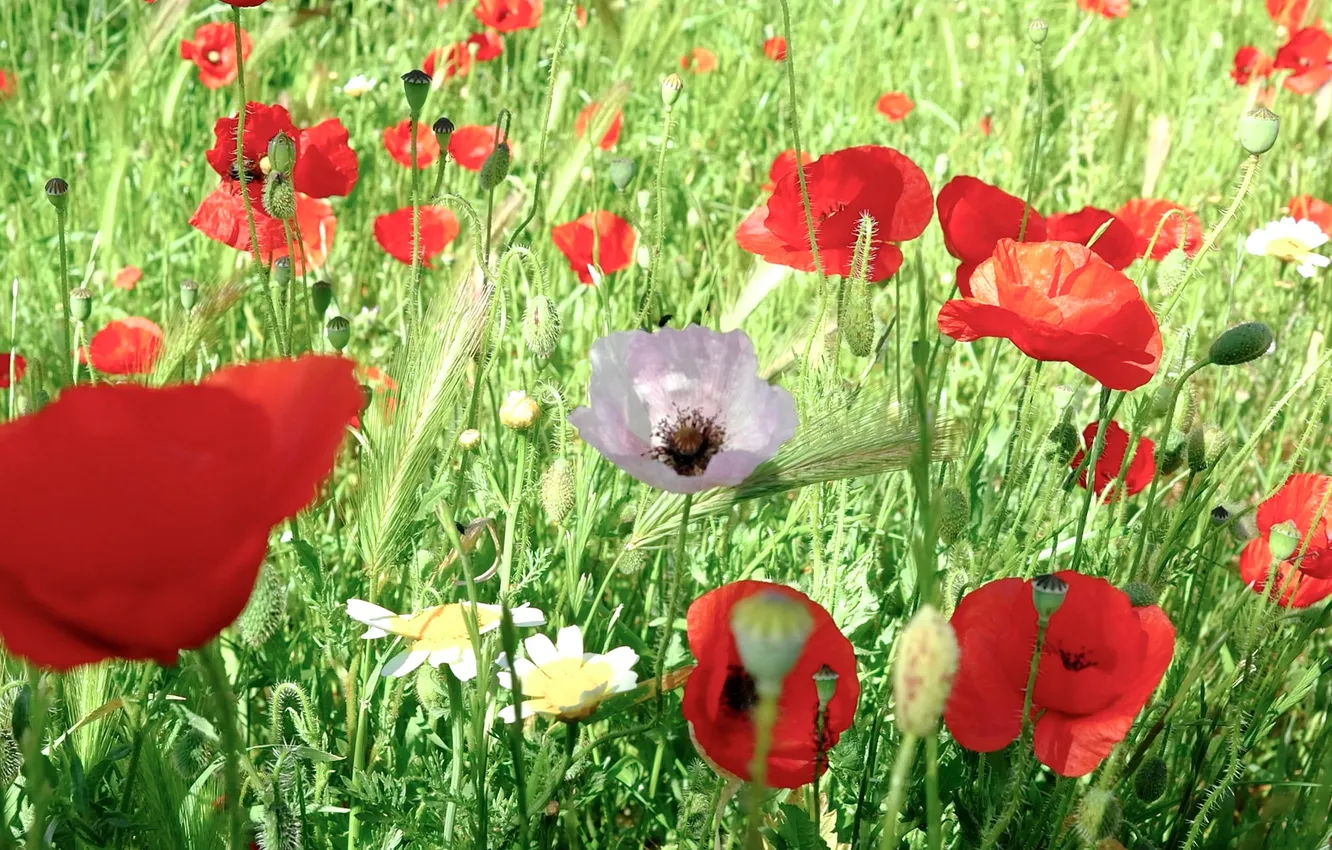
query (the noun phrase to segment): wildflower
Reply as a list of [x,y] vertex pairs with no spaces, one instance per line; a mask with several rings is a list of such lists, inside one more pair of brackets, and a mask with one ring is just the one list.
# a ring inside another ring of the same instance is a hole
[[1297,219],[1288,216],[1258,229],[1249,234],[1245,242],[1246,251],[1252,255],[1272,257],[1287,263],[1297,263],[1296,271],[1305,278],[1314,277],[1317,268],[1325,268],[1332,264],[1328,257],[1313,252],[1330,240],[1317,223],[1306,219]]
[[[1332,510],[1319,511],[1332,478],[1323,474],[1295,473],[1289,477],[1277,493],[1262,503],[1257,511],[1258,534],[1246,544],[1240,558],[1239,570],[1242,580],[1258,593],[1267,589],[1270,576],[1273,584],[1268,592],[1283,607],[1305,608],[1312,605],[1332,594],[1332,538],[1329,534],[1329,521]],[[1275,547],[1270,539],[1283,523],[1293,524],[1298,540],[1289,553],[1274,553]],[[1303,557],[1296,560],[1301,546],[1305,546]],[[1275,554],[1288,554],[1285,558],[1277,558]]]
[[16,74],[12,71],[7,71],[0,68],[0,102],[17,94],[18,88],[18,80]]
[[877,101],[876,110],[890,122],[898,122],[904,120],[914,108],[914,101],[904,93],[898,92],[890,92],[882,95]]
[[[690,607],[687,616],[688,645],[698,663],[685,685],[682,710],[697,748],[715,767],[747,780],[754,749],[755,729],[751,713],[758,700],[757,684],[742,663],[731,626],[731,615],[738,602],[762,593],[779,594],[804,606],[813,626],[794,665],[782,680],[780,704],[766,770],[767,785],[780,788],[797,788],[812,781],[827,768],[826,755],[853,721],[860,691],[854,650],[826,610],[795,589],[761,581],[738,581],[701,595]],[[824,666],[836,675],[836,688],[825,708],[820,739],[818,686],[815,677]]]
[[[349,617],[368,627],[362,639],[375,639],[396,635],[408,640],[407,647],[384,664],[381,674],[386,677],[403,677],[427,662],[434,667],[447,663],[458,680],[469,681],[477,676],[477,661],[465,617],[473,616],[468,603],[451,603],[424,609],[414,614],[400,615],[368,602],[354,598],[347,601],[346,610]],[[498,629],[501,624],[502,608],[498,605],[478,603],[474,615],[478,633],[483,635]],[[544,613],[525,604],[510,610],[514,625],[520,627],[540,626],[545,623]]]
[[[591,715],[603,700],[618,693],[632,690],[637,684],[637,675],[633,669],[639,657],[630,647],[618,647],[604,654],[585,653],[583,637],[578,625],[560,628],[554,643],[545,635],[537,634],[522,641],[528,657],[514,660],[511,671],[499,672],[500,685],[512,690],[512,675],[518,674],[522,692],[521,716],[525,718],[535,715],[549,716],[564,722],[578,721]],[[516,722],[514,706],[508,704],[498,713],[505,722]]]
[[11,385],[11,371],[14,383],[21,381],[26,372],[27,364],[26,360],[23,356],[5,351],[0,353],[0,389],[8,389]]
[[[763,185],[762,190],[770,193],[775,190],[777,184],[785,177],[796,173],[796,153],[792,148],[781,152],[774,158],[768,173],[768,182]],[[807,166],[814,161],[814,156],[806,151],[802,151],[799,158],[801,165]]]
[[[1103,449],[1095,465],[1093,483],[1095,492],[1103,495],[1111,484],[1117,480],[1129,449],[1129,435],[1117,421],[1107,423]],[[1156,466],[1154,441],[1146,438],[1139,438],[1125,476],[1124,487],[1127,495],[1134,495],[1146,488],[1153,478]],[[1099,422],[1092,422],[1083,430],[1083,442],[1088,449],[1092,446],[1099,427]],[[1070,468],[1076,470],[1085,457],[1084,451],[1080,449],[1070,462]],[[1085,489],[1088,481],[1088,469],[1082,469],[1078,484]],[[1113,491],[1105,495],[1108,501],[1113,501],[1119,494]]]
[[1279,70],[1288,70],[1292,72],[1285,80],[1283,84],[1286,89],[1297,94],[1310,95],[1332,80],[1332,36],[1319,26],[1310,26],[1297,30],[1277,52],[1273,66]]
[[[437,206],[420,206],[419,211],[419,222],[420,226],[419,245],[422,265],[432,268],[431,260],[442,252],[458,236],[460,229],[457,218],[448,208]],[[413,229],[413,207],[404,207],[393,212],[377,216],[374,223],[375,239],[384,251],[400,262],[408,265],[412,265]]]
[[102,373],[120,375],[148,374],[152,371],[163,344],[164,337],[162,329],[150,319],[139,317],[130,317],[125,319],[112,321],[94,335],[85,349],[80,349],[80,359],[87,358],[93,367]]
[[763,44],[763,52],[766,57],[777,62],[782,62],[786,60],[787,56],[787,42],[784,36],[775,36],[766,40]]
[[480,431],[476,429],[469,428],[462,431],[458,437],[458,445],[464,451],[471,451],[479,447],[482,441],[482,435]]
[[1299,29],[1306,15],[1310,0],[1266,0],[1266,10],[1273,23],[1290,33]]
[[343,84],[342,89],[343,93],[349,97],[357,98],[374,90],[378,83],[376,79],[367,77],[359,74],[350,78]]
[[590,128],[594,129],[602,125],[604,121],[609,121],[597,145],[602,150],[612,150],[618,141],[621,132],[623,120],[623,112],[617,109],[611,116],[603,116],[601,112],[602,108],[598,102],[592,102],[580,110],[576,119],[574,128],[576,137],[581,139],[585,136]]
[[534,426],[541,416],[542,410],[537,401],[520,390],[515,390],[508,393],[500,408],[499,417],[501,424],[508,428],[519,431],[525,431]]
[[587,26],[589,18],[589,13],[587,9],[581,5],[574,5],[575,15],[575,22],[579,29],[583,29]]
[[1271,76],[1275,69],[1273,59],[1267,56],[1258,48],[1251,46],[1243,46],[1236,51],[1230,76],[1237,85],[1247,85],[1254,78],[1264,79]]
[[[220,369],[199,384],[153,389],[130,384],[72,386],[36,413],[0,427],[0,516],[5,517],[5,545],[0,557],[0,634],[8,651],[41,666],[64,670],[110,658],[147,659],[173,665],[178,651],[202,646],[237,618],[250,596],[274,525],[304,509],[331,470],[347,419],[361,404],[350,362],[336,358],[310,356]],[[83,481],[99,508],[70,515],[69,480]]]
[[1292,197],[1287,206],[1290,216],[1299,219],[1310,220],[1317,224],[1324,234],[1332,238],[1332,204],[1308,195]]
[[[1087,205],[1077,212],[1052,214],[1046,218],[1047,240],[1052,241],[1063,241],[1086,245],[1097,235],[1095,242],[1089,245],[1093,252],[1116,270],[1127,268],[1135,258],[1136,241],[1133,232],[1124,222],[1108,211]],[[1109,225],[1101,230],[1108,220]]]
[[261,5],[267,0],[221,0],[221,2],[234,7],[241,8],[253,8]]
[[593,269],[602,276],[628,268],[632,264],[637,237],[632,227],[627,221],[612,213],[604,210],[586,214],[573,221],[553,226],[551,232],[552,240],[557,248],[563,253],[580,282],[589,285],[594,283]]
[[680,58],[680,69],[696,74],[707,74],[716,70],[718,64],[716,55],[711,50],[701,47],[694,47],[686,54]]
[[[404,118],[393,126],[385,129],[383,133],[383,144],[392,159],[404,167],[410,168],[412,163],[410,146],[411,140],[410,119]],[[418,168],[425,168],[432,164],[440,155],[440,148],[431,127],[423,122],[416,122],[416,155]]]
[[491,61],[503,53],[503,39],[498,33],[488,30],[468,35],[465,40],[457,42],[447,47],[434,49],[428,53],[420,68],[424,73],[437,79],[436,68],[442,62],[441,68],[442,80],[448,80],[455,76],[465,76],[470,70],[473,61],[482,62]]
[[448,152],[451,159],[464,169],[475,172],[479,172],[486,159],[495,148],[498,132],[495,126],[464,125],[456,128],[450,138],[448,145]]
[[1127,16],[1130,8],[1129,0],[1078,0],[1078,7],[1087,12],[1100,15],[1108,19],[1123,18]]
[[142,277],[142,270],[134,266],[126,266],[118,271],[113,280],[113,286],[118,289],[129,291],[133,291],[137,283]]
[[967,342],[986,337],[1007,338],[1027,355],[1041,361],[1068,362],[1107,387],[1127,391],[1145,385],[1158,370],[1163,341],[1155,317],[1132,281],[1082,245],[1063,242],[1018,243],[1002,238],[992,258],[981,264],[971,278],[972,296],[945,302],[937,318],[940,331],[958,341]]
[[642,331],[616,332],[597,340],[591,348],[590,407],[578,407],[568,418],[584,440],[632,477],[662,490],[692,494],[713,487],[738,485],[794,435],[797,420],[794,398],[784,389],[770,385],[757,375],[758,363],[750,337],[738,330],[723,333],[692,325],[682,329],[662,328],[653,333]]
[[[375,366],[363,365],[358,365],[354,371],[354,375],[362,387],[368,388],[370,394],[369,399],[382,398],[387,411],[396,410],[398,384],[387,372]],[[349,420],[350,427],[360,429],[362,425],[359,413]]]
[[897,657],[894,667],[894,690],[897,724],[904,732],[921,737],[934,734],[949,694],[957,668],[959,647],[951,625],[936,609],[927,604],[921,607],[904,629],[897,643]]
[[985,113],[978,122],[978,126],[982,134],[987,137],[991,135],[993,130],[993,122],[992,115],[988,113]]
[[1121,206],[1114,214],[1134,231],[1136,238],[1136,252],[1138,257],[1144,257],[1155,232],[1162,218],[1173,211],[1181,212],[1185,218],[1182,224],[1178,215],[1172,215],[1162,230],[1151,255],[1151,259],[1160,261],[1173,249],[1179,246],[1183,236],[1183,248],[1188,256],[1193,256],[1202,244],[1201,222],[1193,211],[1168,201],[1157,199],[1133,199]]
[[[1127,595],[1104,580],[1064,570],[1054,576],[1069,587],[1061,607],[1049,617],[1031,704],[1035,719],[1034,748],[1037,759],[1061,776],[1083,776],[1095,769],[1126,735],[1134,719],[1161,680],[1173,657],[1174,626],[1158,606],[1133,607]],[[999,751],[1021,735],[1024,695],[1039,623],[1030,580],[1006,578],[988,583],[963,597],[950,620],[961,648],[959,668],[943,717],[949,730],[961,747],[978,752]]]
[[[200,81],[207,89],[223,88],[236,80],[238,66],[235,48],[235,34],[232,25],[214,22],[203,24],[195,30],[192,40],[181,40],[179,50],[181,59],[194,62],[198,68]],[[242,58],[248,61],[252,48],[252,43],[248,33],[241,29]]]
[[[869,145],[840,150],[817,158],[804,169],[808,194],[813,211],[820,265],[828,273],[849,277],[861,217],[868,213],[877,223],[873,244],[873,263],[868,279],[874,283],[889,278],[901,266],[903,255],[896,243],[919,237],[933,216],[932,194],[926,175],[913,161],[892,148]],[[804,271],[816,270],[798,180],[794,170],[778,181],[768,202],[751,213],[738,227],[735,238],[741,248],[772,263]]]
[[538,26],[543,9],[543,0],[478,0],[474,12],[475,17],[485,26],[501,32],[512,32],[524,29],[532,29]]

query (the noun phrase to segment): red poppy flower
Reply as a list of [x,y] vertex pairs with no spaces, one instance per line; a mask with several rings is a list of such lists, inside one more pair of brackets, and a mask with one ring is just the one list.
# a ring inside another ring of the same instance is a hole
[[497,32],[488,30],[470,34],[464,42],[474,51],[474,57],[476,61],[483,62],[491,61],[502,55],[504,46],[503,37]]
[[[354,370],[354,374],[358,382],[363,386],[369,387],[375,399],[381,399],[387,411],[392,411],[396,409],[398,384],[388,373],[378,367],[358,365]],[[361,422],[359,413],[352,417],[349,422],[350,427],[360,430]]]
[[476,172],[480,170],[485,160],[494,149],[497,136],[497,127],[493,126],[464,125],[456,128],[450,138],[448,149],[450,157],[462,168]]
[[1005,238],[999,242],[993,257],[980,265],[971,279],[972,296],[944,303],[937,320],[940,331],[958,341],[967,342],[986,337],[1007,338],[1028,356],[1041,361],[1067,362],[1113,390],[1131,391],[1147,383],[1158,369],[1163,345],[1156,319],[1133,282],[1083,245],[1064,242],[1018,243]]
[[982,116],[979,122],[979,128],[982,134],[983,135],[989,137],[992,133],[992,116],[988,114]]
[[1152,238],[1162,218],[1172,211],[1178,211],[1184,214],[1184,222],[1178,216],[1172,215],[1164,227],[1151,255],[1151,259],[1160,261],[1184,239],[1184,249],[1187,255],[1193,256],[1201,245],[1203,237],[1201,224],[1196,214],[1187,208],[1162,199],[1132,199],[1113,213],[1136,234],[1136,253],[1139,258],[1145,256]]
[[[293,273],[298,276],[307,270],[323,266],[330,250],[336,230],[336,217],[329,202],[296,193],[296,224],[298,241],[292,240],[297,251],[293,261]],[[214,191],[201,204],[190,221],[192,225],[212,238],[242,252],[250,252],[249,231],[238,183],[234,183],[224,191]],[[281,221],[263,214],[256,208],[254,212],[261,257],[266,264],[289,253],[285,232]]]
[[1332,79],[1332,61],[1328,58],[1332,52],[1332,36],[1318,26],[1310,26],[1299,30],[1292,35],[1287,43],[1277,51],[1274,64],[1275,68],[1293,71],[1284,83],[1285,88],[1298,94],[1311,94]]
[[1023,200],[972,176],[957,176],[939,191],[937,202],[939,221],[948,253],[959,260],[956,278],[959,291],[965,298],[971,295],[971,278],[977,266],[991,257],[998,242],[1003,239],[1017,239],[1022,230],[1022,221],[1025,207],[1027,221],[1024,239],[1028,242],[1042,242],[1047,238],[1045,221],[1033,207],[1026,207]]
[[234,7],[243,8],[253,8],[261,5],[267,0],[221,0],[221,2]]
[[1233,60],[1233,66],[1230,76],[1237,85],[1247,85],[1254,77],[1263,78],[1269,77],[1274,71],[1273,60],[1265,55],[1262,51],[1252,46],[1245,46],[1238,49]]
[[[410,119],[403,119],[395,125],[384,130],[383,137],[384,146],[393,160],[405,167],[410,168],[412,160],[410,146],[411,131],[410,127],[411,123]],[[417,167],[423,169],[432,164],[440,155],[440,147],[431,127],[424,122],[417,122],[416,133],[416,147]]]
[[[1094,475],[1095,492],[1103,493],[1118,477],[1128,451],[1129,435],[1118,422],[1112,420],[1107,425],[1104,446],[1095,466]],[[1135,495],[1150,485],[1155,471],[1154,442],[1146,438],[1139,439],[1125,477],[1124,486],[1128,495]],[[1083,436],[1084,446],[1089,449],[1093,444],[1099,427],[1099,422],[1093,422],[1084,429]],[[1075,471],[1084,459],[1084,450],[1080,448],[1069,464]],[[1078,484],[1085,489],[1087,485],[1087,470],[1083,469]],[[1117,490],[1107,494],[1107,501],[1113,501],[1118,495]]]
[[[226,86],[236,80],[238,64],[235,49],[235,36],[233,27],[229,24],[217,23],[208,23],[196,28],[192,41],[180,41],[179,51],[181,59],[194,62],[198,68],[200,81],[206,88],[217,89]],[[252,49],[251,40],[247,32],[241,30],[242,58],[248,60]]]
[[[763,191],[771,193],[782,179],[789,175],[795,175],[796,169],[796,154],[792,148],[781,152],[774,159],[770,167],[768,182],[763,185]],[[800,153],[800,163],[806,166],[814,161],[814,156],[805,150]]]
[[630,223],[614,214],[604,210],[586,214],[573,221],[554,226],[551,231],[554,244],[566,256],[580,283],[591,285],[594,281],[588,266],[597,266],[602,274],[610,274],[627,268],[633,260],[636,235]]
[[588,22],[589,14],[587,9],[580,5],[575,5],[575,19],[577,26],[581,29],[586,27]]
[[1079,8],[1087,12],[1098,14],[1108,19],[1123,18],[1127,16],[1130,8],[1129,0],[1078,0]]
[[[139,317],[130,317],[125,319],[111,321],[93,336],[86,349],[91,365],[101,373],[118,375],[148,374],[152,371],[163,344],[164,337],[162,329],[150,319]],[[84,350],[80,350],[80,358],[85,359]]]
[[1111,222],[1091,246],[1092,250],[1114,269],[1121,270],[1130,265],[1136,257],[1136,238],[1129,226],[1106,210],[1088,206],[1074,213],[1059,213],[1048,216],[1045,221],[1048,240],[1071,242],[1086,245],[1107,221]]
[[[1274,578],[1269,594],[1274,597],[1280,592],[1279,604],[1284,607],[1304,608],[1316,603],[1332,594],[1332,539],[1329,535],[1329,522],[1332,511],[1326,508],[1319,514],[1331,477],[1319,474],[1297,473],[1290,476],[1278,492],[1259,506],[1256,518],[1259,534],[1246,545],[1240,557],[1240,577],[1257,592],[1264,592],[1270,576]],[[1303,557],[1296,566],[1294,556],[1277,564],[1273,575],[1273,560],[1269,540],[1273,526],[1292,521],[1299,533],[1300,545],[1309,537]]]
[[21,355],[13,354],[12,361],[10,352],[0,352],[0,389],[8,389],[11,385],[10,378],[12,365],[13,377],[15,383],[21,380],[26,372],[26,359]]
[[[576,137],[581,139],[585,136],[589,128],[598,126],[606,118],[600,115],[601,105],[595,101],[580,109],[576,119],[574,128]],[[612,150],[617,143],[622,129],[623,117],[622,111],[617,109],[609,118],[609,122],[598,144],[602,150]]]
[[906,118],[913,109],[915,104],[906,94],[899,92],[892,92],[882,95],[877,102],[877,111],[891,122],[897,122]]
[[[707,759],[729,774],[748,780],[756,733],[750,713],[757,701],[755,684],[743,667],[730,626],[731,611],[738,602],[757,593],[775,593],[804,605],[815,625],[800,658],[785,679],[766,769],[766,782],[771,787],[796,788],[809,783],[827,768],[826,754],[853,721],[860,692],[854,649],[825,609],[796,589],[761,581],[737,581],[701,595],[687,610],[688,646],[699,663],[685,683],[682,710],[696,744]],[[827,707],[821,747],[817,723],[819,701],[813,675],[826,666],[838,675],[835,692]]]
[[[1094,770],[1123,738],[1162,678],[1172,659],[1175,639],[1174,627],[1159,606],[1132,607],[1128,595],[1104,580],[1063,570],[1055,575],[1069,586],[1062,604],[1049,619],[1033,694],[1034,750],[1039,761],[1063,776],[1083,776]],[[950,620],[960,647],[959,667],[944,714],[945,725],[961,747],[977,752],[997,752],[1019,737],[1022,727],[1022,707],[1038,626],[1031,581],[1006,577],[986,584],[962,598]]]
[[[845,149],[821,156],[804,168],[808,193],[813,212],[820,261],[827,274],[849,276],[860,218],[867,213],[876,221],[873,262],[869,279],[875,282],[887,279],[901,266],[903,255],[896,243],[919,237],[933,216],[932,194],[926,175],[913,161],[892,148],[871,145]],[[754,210],[739,227],[735,237],[741,248],[772,263],[804,271],[815,271],[799,185],[794,170],[779,181],[766,205]]]
[[1269,16],[1276,25],[1284,28],[1289,32],[1294,32],[1300,28],[1309,6],[1309,0],[1266,0],[1266,9]]
[[538,26],[543,9],[542,0],[478,0],[474,12],[476,17],[483,25],[501,32],[511,32],[524,29],[531,29]]
[[0,68],[0,100],[6,99],[15,95],[18,89],[18,83],[17,76],[11,71],[6,71]]
[[787,57],[787,42],[784,36],[776,36],[766,40],[763,45],[763,51],[765,56],[770,59],[778,62],[785,61]]
[[1332,205],[1308,195],[1303,195],[1291,199],[1288,205],[1289,213],[1293,218],[1309,220],[1315,222],[1325,234],[1332,236]]
[[[431,259],[441,253],[459,235],[459,223],[452,211],[444,207],[432,206],[421,206],[420,211],[420,244],[421,261],[425,267],[432,268]],[[387,214],[377,216],[374,223],[374,235],[381,248],[398,261],[408,265],[412,264],[412,250],[413,236],[412,229],[413,209],[409,206]]]
[[[199,384],[152,389],[130,384],[73,386],[36,413],[0,427],[0,513],[5,523],[5,545],[0,557],[0,634],[8,650],[37,665],[62,670],[111,658],[148,659],[172,665],[179,651],[201,646],[235,620],[248,601],[274,525],[304,509],[332,467],[348,419],[363,399],[351,375],[352,363],[338,358],[309,356],[222,369]],[[93,509],[69,514],[67,481],[79,479]]]
[[132,266],[127,266],[118,271],[113,280],[113,287],[129,291],[134,290],[137,283],[142,277],[142,272],[139,268]]
[[686,54],[680,58],[681,69],[696,74],[707,74],[716,70],[718,63],[716,55],[711,50],[701,47],[694,47]]
[[429,52],[421,64],[421,70],[432,78],[436,76],[437,65],[441,67],[442,80],[448,80],[456,76],[465,76],[471,68],[472,56],[465,41],[461,41],[444,48],[437,48]]

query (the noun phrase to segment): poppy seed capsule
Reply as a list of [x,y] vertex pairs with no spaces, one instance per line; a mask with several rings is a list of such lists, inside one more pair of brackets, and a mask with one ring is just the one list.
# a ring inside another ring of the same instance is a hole
[[187,311],[191,311],[197,302],[198,296],[198,284],[192,280],[187,279],[181,283],[180,292],[180,301],[183,309]]
[[812,676],[819,702],[820,711],[825,710],[835,696],[839,674],[825,663]]
[[1285,561],[1294,556],[1301,542],[1301,533],[1293,521],[1288,520],[1271,527],[1268,536],[1269,550],[1274,561]]
[[273,265],[273,283],[280,287],[286,287],[290,282],[292,278],[292,263],[290,257],[285,256],[277,259]]
[[921,607],[908,623],[897,642],[897,655],[893,676],[896,724],[906,734],[922,737],[934,734],[952,688],[959,661],[959,647],[955,632],[946,618],[933,606],[926,604]]
[[966,530],[969,518],[969,507],[966,495],[957,487],[948,487],[939,492],[939,536],[946,545],[951,546],[961,537]]
[[523,338],[529,349],[539,357],[548,357],[557,347],[561,334],[561,319],[554,301],[547,295],[537,295],[530,300],[524,312],[522,327]]
[[329,343],[338,352],[343,351],[350,341],[350,323],[345,317],[335,316],[326,323],[326,332]]
[[813,620],[803,604],[787,595],[769,590],[763,590],[736,602],[731,612],[730,626],[741,662],[746,670],[753,678],[760,695],[779,693],[786,676],[799,660],[813,629]]
[[491,191],[504,181],[509,172],[511,155],[508,143],[500,143],[495,148],[486,158],[482,165],[479,175],[480,189],[485,192]]
[[284,172],[272,171],[265,177],[261,199],[264,210],[270,217],[284,221],[294,217],[296,210],[296,201],[294,189],[291,181]]
[[1240,119],[1238,133],[1242,147],[1251,155],[1258,156],[1267,153],[1274,145],[1278,137],[1280,126],[1279,116],[1265,107],[1259,107],[1245,113]]
[[418,118],[428,96],[431,84],[431,77],[418,69],[414,69],[400,76],[404,87],[404,91],[409,107],[410,114],[413,119]]
[[1049,28],[1047,22],[1040,18],[1035,18],[1030,23],[1028,27],[1028,35],[1029,39],[1034,45],[1039,46],[1045,42],[1048,36],[1048,32]]
[[1035,577],[1032,582],[1033,602],[1041,622],[1046,622],[1062,605],[1068,591],[1068,584],[1052,574],[1046,574]]
[[45,185],[45,193],[48,200],[55,208],[58,212],[63,213],[67,207],[67,194],[69,187],[67,182],[63,178],[56,177],[48,180]]
[[637,168],[635,160],[628,158],[617,158],[610,161],[609,171],[610,177],[613,184],[619,192],[623,193],[635,177]]
[[519,390],[509,392],[500,408],[500,418],[501,424],[508,428],[519,431],[525,431],[534,426],[541,416],[541,409],[538,403],[524,392]]
[[432,130],[435,136],[437,143],[442,151],[446,151],[450,140],[453,133],[456,128],[453,122],[445,116],[441,116],[432,124]]
[[1132,607],[1138,608],[1156,605],[1158,601],[1158,595],[1152,587],[1142,582],[1130,582],[1123,587],[1123,591],[1128,597]]
[[1167,765],[1163,759],[1158,756],[1150,756],[1143,761],[1134,773],[1133,782],[1134,792],[1138,799],[1146,803],[1152,803],[1161,797],[1164,792],[1168,777]]
[[1249,322],[1232,327],[1216,339],[1209,348],[1208,358],[1213,364],[1224,366],[1238,365],[1258,359],[1274,347],[1274,334],[1269,326],[1261,322]]
[[326,280],[317,280],[311,286],[310,293],[311,303],[316,316],[322,319],[331,304],[333,295],[332,284]]
[[363,399],[361,409],[363,413],[369,408],[373,400],[374,393],[373,388],[366,384],[360,384],[359,386]]
[[569,516],[576,502],[574,474],[571,465],[566,458],[559,457],[549,466],[543,474],[540,487],[540,502],[544,512],[551,523],[559,525]]
[[464,451],[472,451],[479,447],[482,441],[482,435],[480,431],[473,428],[462,430],[458,437],[458,447]]
[[69,303],[72,317],[75,321],[82,322],[90,318],[92,293],[86,288],[80,287],[69,291]]
[[669,109],[677,102],[683,87],[683,82],[681,78],[678,74],[672,73],[663,80],[661,89],[662,99],[665,106]]
[[296,149],[293,139],[284,132],[279,131],[268,143],[267,153],[269,161],[273,170],[286,173],[290,173],[294,167],[296,155]]

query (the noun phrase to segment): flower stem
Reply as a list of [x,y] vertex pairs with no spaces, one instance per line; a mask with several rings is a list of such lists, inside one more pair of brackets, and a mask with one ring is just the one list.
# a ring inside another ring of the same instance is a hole
[[62,210],[57,210],[59,261],[61,280],[61,297],[65,322],[63,327],[66,345],[66,354],[68,358],[68,374],[77,375],[77,361],[73,352],[73,347],[69,345],[70,339],[70,329],[73,321],[70,300],[68,280],[68,257],[66,245],[66,212]]
[[654,181],[653,194],[655,217],[647,284],[633,327],[638,328],[644,327],[654,298],[660,272],[659,265],[665,238],[665,216],[662,184],[673,126],[673,108],[669,105],[664,106],[662,136],[658,152],[657,166]]
[[230,681],[226,673],[219,642],[215,640],[200,653],[205,673],[215,700],[218,714],[221,742],[224,753],[224,765],[223,769],[226,807],[229,813],[230,848],[239,848],[243,846],[244,821],[245,812],[241,799],[241,784],[238,758],[240,743],[236,714],[235,697]]
[[1092,499],[1096,494],[1096,465],[1103,450],[1110,417],[1109,402],[1111,392],[1110,388],[1102,388],[1098,414],[1098,426],[1096,435],[1081,465],[1082,473],[1075,471],[1074,475],[1085,475],[1086,483],[1084,498],[1076,529],[1074,553],[1070,565],[1071,570],[1076,571],[1080,564],[1084,549],[1084,536]]
[[409,316],[413,327],[418,327],[423,318],[423,301],[421,291],[420,220],[420,202],[419,198],[420,176],[418,165],[417,142],[417,132],[418,122],[416,116],[409,116],[409,148],[411,168],[412,242],[412,264],[411,268],[412,278],[410,295],[411,301]]
[[883,820],[880,845],[881,850],[896,850],[898,835],[898,815],[905,797],[907,781],[914,762],[918,739],[914,734],[905,733],[900,744],[891,775],[887,805]]
[[927,838],[929,850],[942,850],[942,810],[939,792],[938,757],[938,737],[936,733],[926,737],[926,772],[925,776],[927,817]]
[[526,849],[529,845],[528,797],[524,767],[523,746],[524,740],[522,707],[523,699],[521,678],[516,670],[517,648],[517,638],[510,610],[501,593],[501,640],[507,657],[510,674],[510,687],[515,721],[508,724],[508,735],[512,758],[520,842],[519,847]]
[[1017,242],[1024,242],[1033,205],[1033,198],[1035,191],[1036,174],[1045,116],[1045,95],[1044,74],[1045,70],[1042,45],[1035,44],[1036,60],[1035,67],[1036,89],[1035,103],[1036,107],[1036,124],[1033,143],[1028,163],[1027,177],[1022,216]]
[[450,761],[450,791],[444,818],[443,835],[453,835],[458,800],[461,793],[464,762],[463,756],[465,724],[465,712],[463,706],[463,695],[460,681],[448,666],[444,665],[446,684],[449,702],[450,723],[452,729]]
[[1025,691],[1022,717],[1023,729],[1020,739],[1017,760],[1011,777],[1008,798],[1000,815],[983,837],[981,850],[987,850],[995,845],[1002,835],[1018,809],[1026,783],[1031,751],[1032,728],[1031,714],[1034,691],[1048,623],[1048,616],[1038,619],[1038,631],[1035,646],[1029,666],[1029,674]]
[[[1162,320],[1169,315],[1178,302],[1186,286],[1195,276],[1201,260],[1214,245],[1221,234],[1235,215],[1251,188],[1258,169],[1260,159],[1259,155],[1250,155],[1243,166],[1241,181],[1235,196],[1223,215],[1209,231],[1199,249],[1193,257],[1184,278],[1176,288],[1169,303],[1160,314]],[[1187,235],[1187,223],[1184,227]]]
[[753,755],[749,768],[750,776],[750,785],[747,804],[746,850],[763,850],[764,846],[760,831],[762,815],[762,804],[766,790],[767,763],[772,744],[773,732],[778,716],[781,687],[779,682],[777,687],[761,687],[758,704],[754,712],[755,741]]
[[654,670],[654,680],[656,684],[656,716],[661,717],[665,690],[661,685],[677,610],[686,549],[687,530],[692,508],[693,494],[686,494],[684,499],[673,560],[666,565],[667,579],[666,606],[664,610],[664,620],[656,654]]
[[506,599],[512,573],[512,562],[515,539],[517,535],[517,522],[521,510],[527,475],[528,437],[520,432],[517,436],[518,441],[513,479],[510,483],[509,501],[506,507],[505,532],[500,570],[500,599],[502,603]]

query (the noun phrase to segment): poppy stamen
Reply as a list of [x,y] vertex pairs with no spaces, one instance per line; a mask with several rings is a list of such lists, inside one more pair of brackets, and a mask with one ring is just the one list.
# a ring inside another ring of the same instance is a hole
[[726,432],[723,424],[695,409],[681,411],[677,409],[674,417],[661,420],[653,430],[654,445],[647,455],[663,462],[681,476],[692,477],[704,474],[712,458],[724,448]]
[[730,665],[721,693],[722,703],[724,707],[735,713],[748,713],[758,702],[757,688],[753,679],[741,665]]
[[1074,672],[1078,672],[1084,669],[1097,666],[1097,664],[1094,660],[1090,660],[1086,651],[1073,652],[1062,648],[1058,648],[1054,650],[1059,655],[1063,665],[1066,669]]

